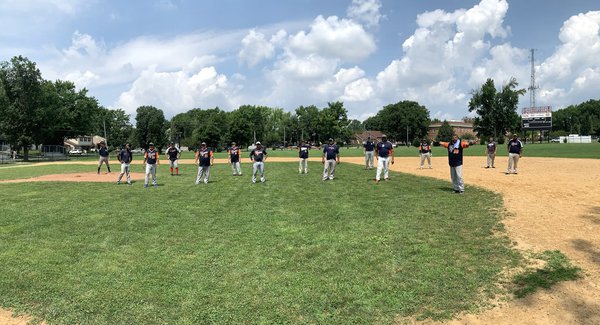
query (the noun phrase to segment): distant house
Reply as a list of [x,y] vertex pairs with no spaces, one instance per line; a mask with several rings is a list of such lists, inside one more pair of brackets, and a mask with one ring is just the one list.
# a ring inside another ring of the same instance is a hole
[[[466,134],[471,134],[475,135],[473,128],[473,124],[468,122],[460,121],[448,121],[448,122],[458,136],[461,137]],[[430,124],[428,132],[428,137],[431,139],[436,139],[440,128],[443,123],[441,122],[436,122]]]
[[370,131],[365,131],[355,134],[355,135],[350,141],[351,144],[356,145],[360,145],[364,143],[367,139],[369,136],[373,142],[376,142],[381,141],[383,134],[381,131],[372,130]]
[[78,137],[65,140],[63,144],[71,149],[76,149],[89,150],[98,146],[101,141],[105,141],[105,138],[98,136],[78,136]]

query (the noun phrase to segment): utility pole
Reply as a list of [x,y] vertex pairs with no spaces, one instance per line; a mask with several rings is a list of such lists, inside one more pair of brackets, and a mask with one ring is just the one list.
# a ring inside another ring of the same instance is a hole
[[407,147],[411,146],[409,144],[409,128],[407,123],[406,130],[406,143]]
[[108,140],[106,130],[105,119],[103,119],[103,123],[104,135],[105,140],[107,147],[108,145]]

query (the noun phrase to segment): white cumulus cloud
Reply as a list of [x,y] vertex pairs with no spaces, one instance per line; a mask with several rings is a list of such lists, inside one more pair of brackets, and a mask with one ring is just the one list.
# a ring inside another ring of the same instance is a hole
[[288,41],[289,51],[302,55],[315,54],[327,58],[333,58],[348,62],[356,62],[365,59],[376,50],[375,39],[361,25],[349,19],[339,18],[335,16],[326,17],[318,16],[312,23],[308,32],[301,31],[291,36]]
[[348,17],[354,20],[364,24],[367,28],[378,26],[380,22],[384,17],[380,11],[382,5],[380,0],[353,0],[351,5],[348,7],[347,12]]
[[157,71],[156,66],[152,66],[142,72],[139,78],[134,81],[130,89],[120,95],[116,105],[123,108],[129,113],[134,113],[137,107],[145,105],[152,105],[164,110],[166,116],[172,116],[180,112],[195,108],[212,108],[218,106],[224,109],[232,109],[235,105],[232,95],[233,89],[230,85],[226,76],[217,72],[213,66],[203,68],[196,72],[179,71],[175,72],[165,72]]

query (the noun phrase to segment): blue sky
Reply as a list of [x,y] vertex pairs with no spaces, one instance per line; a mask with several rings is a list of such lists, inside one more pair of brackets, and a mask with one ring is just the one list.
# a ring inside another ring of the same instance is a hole
[[[132,114],[140,105],[153,105],[164,110],[167,117],[198,107],[231,110],[242,104],[269,105],[291,110],[301,105],[325,106],[328,101],[343,100],[351,117],[363,119],[374,114],[384,105],[407,99],[417,101],[430,109],[432,117],[457,119],[466,115],[471,90],[479,86],[488,78],[494,78],[498,87],[512,76],[525,88],[529,85],[529,48],[536,48],[536,72],[539,87],[536,104],[559,108],[597,97],[600,92],[600,7],[593,1],[574,0],[570,1],[544,0],[518,1],[492,0],[470,1],[448,0],[342,0],[253,1],[231,0],[209,1],[176,0],[114,1],[86,0],[0,0],[0,60],[7,60],[16,55],[24,55],[37,63],[45,79],[67,79],[86,89],[106,107],[121,108]],[[529,94],[521,98],[520,107],[529,105]]]

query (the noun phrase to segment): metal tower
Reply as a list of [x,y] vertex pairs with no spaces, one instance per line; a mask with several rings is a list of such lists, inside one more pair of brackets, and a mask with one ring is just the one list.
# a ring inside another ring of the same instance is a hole
[[536,90],[540,88],[536,85],[535,76],[535,62],[534,55],[535,49],[530,49],[531,55],[530,54],[531,62],[531,78],[530,85],[528,89],[530,93],[530,107],[532,108],[536,107]]

